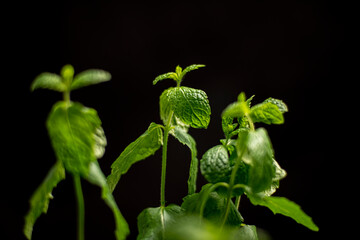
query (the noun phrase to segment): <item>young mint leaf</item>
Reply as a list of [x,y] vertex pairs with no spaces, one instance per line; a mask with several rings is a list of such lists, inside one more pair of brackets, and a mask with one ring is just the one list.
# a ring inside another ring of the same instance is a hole
[[111,74],[108,72],[103,70],[97,69],[90,69],[82,72],[76,75],[73,80],[70,89],[73,90],[90,85],[97,84],[103,82],[109,81],[111,78]]
[[184,123],[194,128],[207,128],[210,121],[210,117],[211,111],[208,99],[206,94],[204,91],[187,87],[177,87],[173,88],[170,88],[164,91],[160,97],[160,114],[161,118],[166,125],[168,119],[171,115],[171,112],[180,120]]
[[82,176],[87,176],[90,162],[96,161],[95,148],[96,150],[96,141],[95,136],[96,130],[101,127],[101,121],[98,116],[96,110],[85,107],[79,103],[58,102],[53,107],[47,121],[47,127],[52,144],[53,147],[58,160],[62,161],[66,170],[74,174],[78,174]]
[[145,209],[138,215],[138,224],[139,234],[136,240],[165,240],[164,236],[166,228],[170,225],[174,223],[179,217],[183,215],[182,209],[176,205],[170,205],[166,207],[150,208]]
[[180,78],[179,76],[180,82],[188,72],[198,69],[202,67],[205,67],[205,65],[199,64],[195,64],[191,65],[185,68],[181,73]]
[[252,107],[251,110],[250,116],[253,122],[262,122],[268,124],[283,124],[284,120],[282,112],[280,111],[278,106],[271,102],[263,102]]
[[156,152],[161,146],[163,142],[163,136],[160,124],[151,123],[147,131],[138,138],[133,142],[127,146],[117,159],[115,160],[111,166],[111,174],[107,177],[108,185],[112,192],[120,179],[121,175],[125,174],[132,165],[137,162],[145,159]]
[[106,178],[100,168],[97,162],[96,161],[90,163],[89,173],[87,177],[87,180],[93,184],[99,186],[102,190],[102,198],[112,211],[114,215],[116,226],[115,235],[117,240],[125,240],[127,235],[130,233],[129,227],[126,221],[122,215],[114,199],[112,194],[106,181]]
[[66,90],[66,86],[63,81],[62,77],[56,74],[50,73],[44,72],[46,73],[42,73],[35,78],[31,86],[31,91],[33,91],[40,88],[48,89],[60,92],[64,92]]
[[[206,202],[204,212],[202,217],[210,221],[215,224],[221,224],[224,212],[225,212],[227,203],[227,197],[220,195],[216,192],[211,192]],[[181,206],[184,210],[186,214],[191,215],[195,214],[196,215],[200,214],[201,206],[203,202],[204,196],[212,184],[206,184],[199,193],[196,193],[188,196],[183,199],[183,203]],[[226,226],[240,226],[244,220],[240,213],[232,202],[231,202],[229,215],[226,222]]]
[[247,135],[246,144],[246,151],[242,159],[245,164],[249,166],[248,177],[248,181],[247,185],[251,188],[254,193],[264,191],[270,188],[275,174],[275,168],[273,162],[273,151],[271,143],[269,138],[265,129],[260,128],[255,131],[249,131]]
[[250,113],[250,109],[247,104],[246,102],[235,102],[226,107],[222,114],[222,117],[226,117],[237,118],[243,117],[248,114]]
[[314,231],[318,231],[319,229],[312,220],[306,213],[301,210],[300,206],[284,197],[275,197],[271,196],[262,198],[252,195],[248,195],[248,196],[250,200],[253,205],[260,205],[268,208],[275,214],[281,214],[289,217],[296,221],[297,223],[301,224],[310,229]]
[[65,170],[61,162],[59,160],[50,170],[44,180],[41,184],[36,190],[32,196],[30,200],[30,209],[25,217],[25,223],[23,231],[26,237],[30,240],[32,236],[33,227],[38,217],[43,213],[47,213],[49,202],[49,200],[53,198],[52,193],[53,190],[61,180],[65,179]]
[[178,76],[177,74],[173,72],[169,72],[169,73],[162,74],[156,77],[153,81],[153,85],[154,85],[158,82],[165,79],[172,79],[176,81],[177,83],[178,81]]
[[189,173],[188,186],[188,194],[192,194],[196,192],[196,185],[198,169],[198,163],[197,154],[196,143],[192,136],[186,132],[183,128],[176,126],[174,129],[174,131],[170,132],[178,141],[185,145],[190,149],[191,153],[191,161]]
[[273,98],[269,98],[264,101],[265,102],[270,102],[278,106],[278,107],[280,111],[281,112],[283,113],[288,112],[288,108],[286,104],[281,100]]

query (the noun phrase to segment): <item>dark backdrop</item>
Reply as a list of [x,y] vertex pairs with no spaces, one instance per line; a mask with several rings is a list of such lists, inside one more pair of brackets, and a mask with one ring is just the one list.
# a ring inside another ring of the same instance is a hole
[[[287,197],[301,205],[320,228],[320,233],[315,233],[280,215],[274,216],[267,208],[251,206],[244,197],[239,208],[247,223],[254,224],[270,233],[273,239],[321,239],[336,232],[339,211],[334,210],[338,198],[328,195],[339,189],[332,173],[338,171],[336,134],[341,118],[336,110],[342,103],[340,86],[345,84],[349,67],[347,61],[349,54],[346,27],[350,21],[349,7],[324,1],[240,1],[236,4],[219,1],[164,3],[147,4],[119,1],[58,1],[15,3],[2,9],[10,14],[4,24],[4,47],[6,66],[1,70],[5,74],[3,81],[11,85],[2,85],[3,109],[2,119],[7,143],[3,148],[2,183],[4,187],[1,222],[6,239],[22,239],[23,217],[29,208],[28,200],[55,160],[44,124],[52,105],[63,97],[58,93],[42,90],[30,93],[29,86],[34,78],[43,71],[58,73],[63,65],[71,63],[77,72],[92,68],[101,68],[113,74],[110,82],[74,91],[71,99],[98,110],[108,141],[105,156],[98,162],[106,175],[110,173],[110,165],[127,145],[143,133],[152,121],[160,123],[158,103],[159,96],[164,89],[174,85],[173,81],[165,81],[153,86],[152,81],[157,75],[174,70],[177,65],[206,64],[206,68],[189,73],[182,85],[204,90],[208,95],[212,110],[211,121],[207,130],[189,130],[197,142],[199,158],[209,148],[217,144],[222,135],[220,117],[222,111],[242,90],[249,96],[255,94],[254,103],[260,102],[269,97],[284,99],[290,110],[285,116],[285,125],[267,126],[275,151],[276,159],[288,173],[276,195]],[[137,233],[136,218],[143,208],[159,205],[161,157],[160,151],[152,157],[133,166],[121,180],[113,194],[131,229],[130,239],[135,239]],[[41,216],[34,227],[33,239],[76,239],[76,208],[71,175],[54,190],[48,213]],[[86,207],[86,239],[113,239],[114,224],[112,214],[100,199],[100,192],[98,188],[83,181]],[[187,191],[187,178],[190,154],[187,148],[170,137],[166,192],[166,202],[180,204]],[[203,177],[199,176],[198,187],[206,183]]]

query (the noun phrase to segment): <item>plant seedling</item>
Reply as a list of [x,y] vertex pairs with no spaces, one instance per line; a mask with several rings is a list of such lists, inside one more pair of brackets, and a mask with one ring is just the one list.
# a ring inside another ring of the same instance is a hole
[[208,99],[206,93],[202,90],[181,86],[182,80],[187,73],[198,68],[204,67],[204,65],[191,65],[182,70],[181,66],[177,66],[175,72],[171,72],[157,76],[153,82],[154,85],[160,81],[166,79],[173,79],[176,83],[176,87],[172,87],[165,90],[160,97],[160,117],[164,124],[151,123],[146,132],[128,146],[124,150],[112,165],[112,170],[107,179],[111,190],[113,190],[118,182],[121,176],[126,173],[132,164],[145,159],[156,152],[162,145],[162,168],[160,194],[160,207],[156,208],[148,208],[142,211],[138,217],[138,221],[139,233],[138,240],[145,239],[163,239],[167,224],[175,220],[182,211],[180,207],[175,205],[166,206],[165,195],[166,170],[167,158],[167,147],[169,134],[175,137],[179,142],[188,146],[191,152],[191,159],[188,183],[188,193],[193,194],[196,190],[196,184],[198,169],[198,163],[196,145],[195,141],[188,131],[189,127],[198,128],[207,128],[210,120],[211,111]]
[[[279,186],[279,181],[286,176],[286,172],[280,166],[274,158],[274,152],[268,134],[264,128],[255,129],[254,123],[260,122],[267,124],[284,124],[283,114],[289,110],[283,101],[273,98],[269,98],[262,103],[251,107],[251,101],[253,97],[246,99],[245,94],[241,92],[237,102],[229,105],[222,113],[222,128],[226,139],[219,140],[221,144],[211,148],[204,154],[200,162],[201,173],[210,183],[204,186],[200,193],[196,193],[185,198],[182,207],[186,215],[193,214],[197,215],[206,223],[201,224],[197,223],[197,230],[192,226],[182,226],[184,232],[206,236],[220,236],[216,238],[205,238],[209,239],[258,239],[255,226],[245,225],[244,220],[238,210],[241,196],[246,195],[252,204],[264,206],[270,209],[274,214],[278,213],[289,217],[313,231],[319,231],[317,227],[309,216],[303,212],[297,204],[283,197],[271,196]],[[176,236],[176,231],[170,230],[171,237]],[[231,232],[227,237],[224,232]],[[186,239],[178,237],[173,239]]]
[[70,65],[65,65],[61,71],[61,75],[50,73],[43,73],[36,77],[31,86],[31,90],[42,88],[53,90],[63,93],[63,101],[58,102],[53,106],[46,123],[51,142],[54,149],[57,160],[55,164],[51,169],[44,180],[36,190],[30,200],[30,209],[25,218],[24,235],[31,240],[34,225],[37,219],[42,213],[46,213],[48,209],[49,200],[53,198],[52,191],[60,181],[65,179],[65,172],[70,173],[73,178],[78,210],[78,240],[84,240],[84,200],[81,185],[81,178],[86,180],[102,189],[102,198],[112,211],[115,217],[116,227],[115,233],[117,240],[121,240],[125,239],[129,232],[129,228],[118,207],[107,184],[106,179],[99,166],[97,160],[103,156],[107,142],[104,132],[101,126],[101,121],[95,109],[88,108],[79,103],[70,101],[70,91],[97,83],[108,81],[111,79],[111,74],[103,70],[93,69],[87,70],[74,76],[74,68]]

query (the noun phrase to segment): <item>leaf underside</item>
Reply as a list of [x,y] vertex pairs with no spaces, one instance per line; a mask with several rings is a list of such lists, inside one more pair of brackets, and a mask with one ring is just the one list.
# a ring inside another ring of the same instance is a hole
[[163,136],[160,124],[151,123],[147,131],[138,138],[133,142],[128,145],[120,155],[113,163],[110,168],[112,168],[111,173],[107,178],[108,183],[111,191],[113,191],[117,184],[120,179],[121,175],[125,174],[133,164],[146,158],[152,155],[161,147],[163,140]]
[[126,221],[122,215],[117,205],[113,196],[107,183],[106,178],[102,172],[97,162],[92,162],[90,165],[89,175],[87,176],[87,180],[93,184],[99,186],[102,190],[102,195],[101,193],[102,198],[112,211],[114,215],[116,228],[115,231],[115,235],[117,240],[122,240],[126,239],[126,237],[130,232],[129,227]]
[[36,190],[32,196],[30,200],[30,209],[25,217],[25,223],[23,231],[27,239],[31,239],[32,235],[33,227],[35,223],[39,216],[43,213],[47,213],[49,202],[52,198],[52,192],[53,190],[61,180],[65,179],[65,170],[60,161],[58,161],[50,170],[44,180],[41,184]]
[[298,223],[314,231],[318,231],[319,229],[308,215],[304,212],[301,210],[300,206],[284,197],[275,197],[273,196],[261,198],[254,196],[249,195],[251,196],[248,196],[250,200],[253,205],[260,205],[268,208],[275,214],[281,214],[288,217],[292,218],[294,220]]
[[192,136],[186,132],[183,128],[179,127],[175,127],[173,132],[171,132],[174,137],[180,142],[185,145],[190,149],[191,153],[191,161],[189,173],[188,186],[188,194],[192,194],[196,192],[196,185],[198,169],[198,163],[197,154],[196,143]]

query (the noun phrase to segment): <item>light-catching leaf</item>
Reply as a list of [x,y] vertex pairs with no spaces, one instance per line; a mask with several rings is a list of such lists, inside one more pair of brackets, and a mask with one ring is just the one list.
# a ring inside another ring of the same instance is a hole
[[187,67],[182,71],[180,76],[179,79],[182,80],[187,73],[194,70],[198,69],[202,67],[205,67],[205,65],[201,64],[195,64],[191,65]]
[[283,113],[288,112],[288,108],[286,104],[281,100],[273,98],[269,98],[264,101],[265,102],[270,102],[278,106],[278,107],[280,111],[281,112]]
[[184,123],[194,128],[207,128],[210,121],[210,117],[211,111],[209,103],[207,96],[205,92],[201,90],[185,87],[176,87],[174,88],[170,88],[164,91],[160,97],[160,115],[162,120],[166,125],[171,112]]
[[168,73],[162,74],[156,77],[153,81],[153,85],[154,85],[158,82],[165,79],[172,79],[176,81],[176,82],[178,81],[178,77],[176,73],[172,72],[170,72]]
[[146,158],[155,153],[161,146],[163,142],[163,136],[160,124],[151,123],[147,131],[138,138],[133,142],[127,146],[117,159],[115,160],[111,166],[111,174],[107,178],[108,184],[112,192],[120,179],[121,175],[125,174],[128,170],[133,164]]
[[279,109],[279,107],[275,104],[271,102],[263,102],[252,107],[251,110],[250,116],[253,122],[260,122],[268,124],[282,124],[284,123],[284,119],[283,114]]
[[74,174],[78,174],[84,177],[87,176],[90,162],[96,161],[95,149],[99,146],[95,136],[97,131],[101,126],[101,121],[98,116],[96,110],[85,107],[79,103],[75,103],[57,102],[54,106],[47,120],[47,127],[54,150],[58,160],[62,161],[66,170]]
[[250,113],[250,108],[249,108],[247,103],[245,102],[235,102],[226,107],[222,114],[222,118],[223,117],[240,118],[243,117],[249,113]]
[[70,88],[73,90],[90,85],[98,84],[99,83],[109,81],[111,78],[111,74],[108,72],[103,70],[97,69],[90,69],[82,72],[76,75],[73,80]]
[[308,215],[304,212],[301,210],[300,206],[284,197],[272,197],[274,196],[266,197],[262,198],[250,195],[248,195],[248,196],[250,200],[253,205],[260,205],[268,208],[275,214],[281,214],[291,218],[297,222],[314,231],[318,231],[319,229]]
[[60,92],[64,92],[66,90],[66,86],[63,81],[62,77],[56,74],[50,73],[44,72],[46,73],[42,73],[35,78],[31,86],[31,91],[33,91],[36,89],[41,88],[48,89]]
[[179,127],[176,126],[171,134],[180,142],[185,145],[190,149],[191,153],[191,161],[189,173],[188,186],[188,195],[192,194],[196,192],[196,185],[198,169],[198,163],[197,154],[196,143],[192,136],[186,132],[183,128]]
[[115,231],[115,235],[117,240],[125,240],[127,235],[130,233],[129,227],[126,221],[122,215],[115,201],[107,183],[106,178],[100,168],[97,162],[91,162],[90,164],[90,168],[89,173],[87,177],[87,180],[93,184],[99,186],[102,190],[102,198],[112,211],[114,215],[116,228]]
[[32,235],[33,227],[35,223],[39,216],[43,213],[47,213],[49,202],[49,200],[53,198],[52,193],[53,190],[61,180],[65,179],[65,170],[61,162],[59,160],[50,170],[44,180],[41,184],[36,190],[32,196],[30,200],[30,209],[25,218],[24,233],[27,239],[31,239]]
[[170,225],[174,223],[179,217],[183,215],[183,212],[180,206],[174,205],[170,205],[166,207],[148,208],[144,209],[138,216],[138,224],[139,234],[136,240],[165,240],[164,236],[166,228]]
[[255,131],[250,131],[247,136],[246,143],[246,151],[242,159],[249,167],[248,174],[248,181],[247,185],[251,188],[254,193],[264,191],[270,188],[274,178],[275,174],[275,167],[273,163],[273,152],[271,143],[266,131],[264,128],[260,128]]

